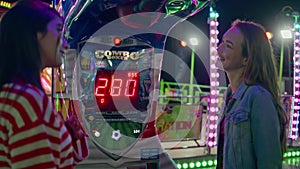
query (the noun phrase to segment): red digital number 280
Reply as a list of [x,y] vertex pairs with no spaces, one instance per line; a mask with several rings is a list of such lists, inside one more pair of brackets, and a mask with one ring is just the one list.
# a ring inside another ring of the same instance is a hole
[[[112,96],[120,96],[123,92],[124,94],[124,96],[134,96],[136,91],[136,89],[137,81],[133,79],[127,79],[125,85],[123,85],[123,79],[117,79],[117,78],[112,80],[111,86],[109,89],[108,86],[108,81],[110,81],[106,78],[99,78],[98,81],[98,83],[95,89],[95,96],[105,96],[105,94],[108,93]],[[108,89],[110,90],[107,92]]]

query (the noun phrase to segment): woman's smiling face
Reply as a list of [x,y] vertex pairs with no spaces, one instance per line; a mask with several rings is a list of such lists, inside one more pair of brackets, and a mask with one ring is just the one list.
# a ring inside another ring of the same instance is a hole
[[62,57],[64,53],[64,49],[68,47],[67,43],[63,40],[62,39],[62,28],[63,22],[62,24],[62,19],[58,17],[55,17],[54,19],[49,22],[47,26],[47,30],[46,34],[44,34],[40,32],[37,34],[39,45],[40,54],[42,63],[42,67],[59,67],[62,63]]
[[232,27],[225,33],[222,39],[222,41],[218,47],[218,51],[219,59],[221,62],[224,70],[227,72],[233,71],[241,69],[246,66],[246,61],[247,61],[246,57],[242,56],[242,52],[243,36],[238,28],[234,27]]

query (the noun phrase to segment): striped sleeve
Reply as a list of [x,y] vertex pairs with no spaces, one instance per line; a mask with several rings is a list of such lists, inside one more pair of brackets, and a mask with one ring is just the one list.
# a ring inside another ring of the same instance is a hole
[[[75,146],[63,122],[55,112],[52,104],[44,92],[32,86],[13,85],[5,85],[0,92],[0,144],[5,146],[0,146],[0,168],[21,168],[25,169],[34,168],[66,168],[64,169],[74,168],[74,165],[86,157],[77,155],[84,146]],[[83,142],[87,142],[84,139]]]
[[41,96],[38,91],[26,86],[13,85],[5,85],[0,92],[0,123],[1,129],[0,134],[1,142],[5,146],[1,146],[0,151],[1,161],[0,168],[21,168],[25,169],[30,168],[55,168],[53,153],[51,149],[48,135],[45,131],[45,126],[39,117],[42,113],[41,104]]

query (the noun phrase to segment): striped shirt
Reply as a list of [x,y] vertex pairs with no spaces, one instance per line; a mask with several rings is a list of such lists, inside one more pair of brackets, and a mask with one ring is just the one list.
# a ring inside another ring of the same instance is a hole
[[88,150],[86,138],[72,141],[71,136],[60,117],[54,110],[53,104],[50,101],[45,92],[29,84],[14,84],[10,83],[3,86],[0,92],[0,169],[13,168],[31,169],[36,168],[66,169],[73,168],[76,164],[84,159],[88,157]]

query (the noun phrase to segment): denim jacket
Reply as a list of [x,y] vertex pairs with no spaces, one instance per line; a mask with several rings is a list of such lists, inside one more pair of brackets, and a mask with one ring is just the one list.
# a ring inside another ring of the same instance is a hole
[[[235,94],[233,94],[233,98],[228,103],[226,107],[224,102],[221,111],[221,116],[218,127],[218,144],[217,155],[218,163],[222,163],[219,156],[223,153],[223,169],[282,169],[282,155],[280,137],[280,124],[274,100],[271,94],[264,88],[258,85],[248,86],[244,83],[242,83]],[[220,122],[225,118],[225,125],[224,129],[225,133],[224,136],[224,148],[220,143]],[[232,92],[229,86],[227,94]],[[217,166],[217,168],[221,168],[218,164]]]

